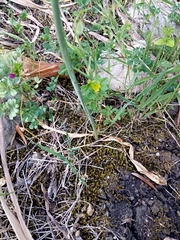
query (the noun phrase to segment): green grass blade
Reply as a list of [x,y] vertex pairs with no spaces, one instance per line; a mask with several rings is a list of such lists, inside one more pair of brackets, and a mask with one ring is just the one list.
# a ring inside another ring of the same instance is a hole
[[[168,82],[167,82],[158,89],[154,88],[152,92],[150,97],[144,102],[145,103],[140,105],[141,109],[145,108],[146,107],[150,108],[149,109],[156,103],[160,101],[159,99],[160,99],[162,95],[164,95],[173,84],[174,83],[175,83],[179,76],[179,75],[176,76],[168,80]],[[171,93],[172,95],[173,97],[173,93]]]
[[114,125],[114,124],[120,117],[125,111],[128,106],[132,104],[133,101],[130,101],[127,103],[121,108],[113,119],[111,123],[108,127],[108,128]]
[[68,165],[69,165],[71,169],[73,172],[74,173],[76,174],[84,185],[87,186],[87,183],[80,177],[78,172],[77,170],[71,162],[65,157],[61,154],[51,149],[40,144],[37,144],[35,143],[38,147],[47,152],[57,157],[63,161]]
[[97,130],[93,119],[91,115],[83,98],[79,85],[75,76],[73,68],[69,58],[67,47],[67,44],[64,35],[64,31],[61,19],[61,16],[59,6],[59,1],[57,0],[51,0],[51,2],[53,14],[55,25],[58,41],[62,55],[63,59],[65,64],[70,78],[73,86],[79,99],[82,106],[92,126],[94,132],[95,138],[96,140],[98,137]]

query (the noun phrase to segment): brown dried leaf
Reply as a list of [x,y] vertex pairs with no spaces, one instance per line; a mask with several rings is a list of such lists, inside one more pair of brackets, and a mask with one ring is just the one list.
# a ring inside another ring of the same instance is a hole
[[21,129],[17,124],[15,127],[17,133],[19,134],[23,141],[26,146],[27,144],[27,142],[25,137]]
[[140,163],[134,160],[131,160],[132,162],[135,166],[138,172],[140,172],[140,173],[145,175],[146,176],[154,182],[160,185],[167,185],[167,183],[166,179],[159,175],[160,174],[150,172]]
[[151,182],[148,181],[150,180],[148,180],[142,176],[137,173],[131,173],[132,175],[138,178],[144,182],[156,191],[158,191],[155,187]]
[[[24,58],[23,63],[23,77],[34,77],[36,76],[40,78],[44,78],[48,77],[57,76],[58,74],[59,69],[60,71],[60,65],[63,63],[50,63],[42,61],[33,61],[29,58]],[[68,76],[66,75],[60,75],[61,78],[68,78]]]
[[104,140],[105,141],[115,141],[121,144],[121,145],[128,146],[129,148],[129,157],[132,163],[133,163],[137,170],[138,171],[142,174],[143,174],[153,181],[154,182],[160,185],[167,185],[167,183],[166,179],[158,174],[150,172],[140,163],[135,160],[134,159],[134,150],[133,146],[129,143],[127,142],[123,142],[123,140],[117,137],[110,137]]

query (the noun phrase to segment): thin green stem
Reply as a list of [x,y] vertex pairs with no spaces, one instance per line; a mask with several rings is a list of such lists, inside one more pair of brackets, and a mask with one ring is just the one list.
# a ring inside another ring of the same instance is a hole
[[53,14],[56,30],[58,41],[62,55],[63,59],[65,64],[70,78],[73,86],[77,94],[83,108],[92,126],[94,132],[95,138],[96,139],[98,138],[97,131],[94,120],[93,119],[91,115],[83,98],[79,85],[75,76],[73,68],[69,58],[67,47],[67,44],[64,35],[64,31],[62,23],[60,11],[59,6],[59,1],[57,0],[51,0],[51,2]]

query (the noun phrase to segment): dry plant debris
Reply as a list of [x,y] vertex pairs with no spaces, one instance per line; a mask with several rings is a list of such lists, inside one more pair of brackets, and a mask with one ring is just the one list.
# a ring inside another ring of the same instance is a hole
[[[2,164],[3,169],[8,189],[15,213],[14,215],[6,203],[6,202],[2,194],[3,193],[0,186],[0,194],[1,194],[0,198],[2,206],[3,209],[15,233],[17,238],[20,240],[27,239],[27,240],[31,240],[33,239],[31,234],[27,227],[23,218],[17,198],[16,194],[15,194],[13,185],[11,179],[7,162],[6,154],[5,149],[4,130],[3,118],[1,116],[0,121],[0,148]],[[17,217],[15,215],[16,213]],[[2,177],[1,180],[2,182]]]

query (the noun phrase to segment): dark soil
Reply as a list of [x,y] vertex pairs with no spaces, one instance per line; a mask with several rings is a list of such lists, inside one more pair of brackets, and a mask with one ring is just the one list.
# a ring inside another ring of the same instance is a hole
[[[43,152],[37,157],[38,161],[33,160],[32,150],[19,162],[14,162],[10,164],[15,188],[24,213],[27,216],[31,207],[31,214],[29,226],[33,235],[34,239],[61,239],[92,240],[96,239],[105,240],[121,239],[125,240],[164,240],[167,236],[171,239],[180,239],[180,153],[178,145],[179,140],[176,133],[171,129],[171,131],[161,123],[155,120],[128,124],[125,122],[119,134],[116,129],[111,129],[116,137],[120,137],[134,146],[135,159],[145,166],[149,171],[153,171],[161,175],[167,179],[167,186],[161,186],[153,183],[157,190],[156,191],[138,178],[131,174],[137,171],[126,155],[120,145],[112,142],[106,145],[101,141],[94,145],[91,137],[87,142],[92,143],[92,147],[84,147],[85,156],[90,156],[82,163],[82,153],[76,152],[74,157],[80,159],[81,163],[75,162],[74,163],[81,173],[87,175],[86,180],[88,187],[83,187],[80,192],[77,182],[77,177],[71,173],[67,173],[67,167],[63,162],[57,163],[53,163],[53,158],[49,156],[43,157]],[[46,200],[44,199],[41,187],[41,182],[47,191],[47,197],[50,208],[50,212],[63,229],[73,229],[70,239],[60,230],[55,226],[52,228],[53,221],[48,216],[46,211],[45,204]],[[53,228],[52,233],[45,234],[38,230],[38,226],[44,225],[44,229]],[[65,225],[62,220],[72,206],[71,203],[75,203],[70,215]],[[94,210],[92,216],[88,213],[87,209],[90,204]],[[71,146],[77,146],[77,141],[73,140]],[[13,154],[10,151],[9,160],[11,162]],[[28,185],[30,195],[26,194]],[[62,186],[62,181],[64,181],[65,187]],[[63,143],[65,138],[59,140]],[[69,121],[77,118],[72,117]],[[96,150],[92,156],[89,155]],[[67,116],[64,111],[64,118]],[[40,160],[47,160],[50,162],[42,161]],[[82,167],[86,165],[86,170]],[[1,239],[6,239],[2,235]],[[67,128],[69,122],[66,122]]]
[[[107,213],[111,219],[112,228],[114,232],[118,236],[118,239],[136,240],[140,240],[163,239],[168,236],[174,238],[179,239],[180,235],[180,214],[179,209],[180,201],[179,196],[177,197],[173,189],[176,189],[180,187],[179,183],[179,177],[180,163],[178,163],[172,168],[172,172],[169,176],[168,186],[161,186],[157,187],[158,193],[148,187],[139,180],[134,178],[129,171],[125,172],[120,171],[120,178],[118,183],[124,188],[116,192],[114,197],[114,193],[110,189],[106,194],[106,199],[103,200],[105,204]],[[116,197],[117,195],[121,196],[122,200],[118,200]]]
[[[101,179],[100,190],[95,193],[102,193],[96,197],[100,200],[95,207],[97,213],[93,216],[97,217],[100,206],[104,206],[104,211],[109,222],[109,228],[114,232],[100,237],[102,239],[149,240],[160,240],[169,237],[173,239],[180,239],[180,153],[179,148],[170,135],[165,134],[166,130],[158,127],[154,121],[154,123],[157,133],[155,135],[152,130],[150,135],[146,134],[142,125],[139,129],[134,129],[133,133],[136,132],[139,134],[139,144],[134,142],[135,152],[135,158],[137,161],[144,162],[148,169],[154,169],[163,174],[168,181],[167,186],[157,186],[156,184],[157,191],[151,188],[140,180],[135,177],[130,173],[134,172],[128,170],[129,166],[124,168],[119,166],[118,159],[110,158],[110,161],[114,161],[114,172],[111,170],[109,176],[105,175],[104,180]],[[108,162],[104,168],[104,169],[110,167]],[[85,237],[82,239],[95,239]],[[163,139],[159,136],[163,134]]]

